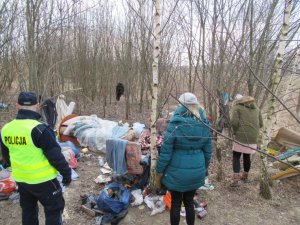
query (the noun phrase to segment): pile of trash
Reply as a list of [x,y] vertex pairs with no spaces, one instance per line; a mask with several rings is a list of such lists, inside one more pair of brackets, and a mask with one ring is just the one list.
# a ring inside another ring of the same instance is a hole
[[[278,131],[276,135],[269,144],[267,149],[267,153],[282,161],[292,165],[300,170],[300,134],[286,128],[282,127]],[[273,161],[272,166],[281,170],[280,172],[271,176],[272,180],[277,180],[295,176],[300,174],[297,170],[279,161]]]
[[[80,196],[81,200],[81,208],[88,216],[95,217],[97,225],[108,224],[106,223],[116,224],[125,217],[128,212],[128,207],[131,206],[133,207],[138,206],[140,210],[144,208],[143,203],[151,210],[150,216],[152,216],[163,212],[167,209],[171,209],[171,193],[167,192],[163,195],[148,193],[147,186],[143,191],[140,189],[135,189],[131,190],[125,187],[121,184],[113,181],[114,182],[109,183],[100,191],[98,195],[94,195],[91,193]],[[193,200],[196,215],[199,219],[203,219],[207,214],[207,201],[200,201],[196,195]],[[184,205],[182,206],[180,213],[181,216],[186,217]]]

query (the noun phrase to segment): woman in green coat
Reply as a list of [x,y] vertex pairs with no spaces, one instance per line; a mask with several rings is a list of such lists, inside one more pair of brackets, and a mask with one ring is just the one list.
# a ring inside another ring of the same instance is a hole
[[179,100],[184,106],[178,107],[170,121],[166,131],[157,164],[156,173],[157,171],[158,182],[157,186],[160,187],[160,180],[168,189],[171,193],[172,198],[171,203],[170,217],[171,225],[178,225],[180,220],[180,211],[182,200],[185,205],[187,225],[193,225],[195,220],[195,214],[193,200],[194,195],[197,189],[205,184],[205,174],[210,162],[212,149],[211,148],[211,136],[209,127],[206,125],[207,121],[200,116],[201,111],[196,96],[193,94],[188,92],[181,95]]
[[[244,145],[234,142],[233,145],[233,181],[231,185],[233,187],[240,186],[239,181],[242,180],[245,182],[248,182],[248,173],[251,166],[251,162],[250,155],[256,153],[255,149],[257,148],[257,142],[260,128],[263,126],[263,122],[261,113],[258,107],[256,106],[254,97],[249,96],[241,96],[235,103],[232,109],[231,116],[231,124],[235,138],[235,140],[243,144]],[[243,154],[243,168],[244,170],[242,174],[240,174],[240,158]]]

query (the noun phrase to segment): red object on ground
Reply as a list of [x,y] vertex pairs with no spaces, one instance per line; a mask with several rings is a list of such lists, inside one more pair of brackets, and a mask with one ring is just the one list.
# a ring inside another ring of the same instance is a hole
[[197,217],[200,219],[203,219],[207,214],[207,212],[204,208],[203,210],[197,213]]
[[13,192],[16,188],[16,184],[14,180],[10,177],[5,179],[0,180],[0,193],[3,194],[8,195]]

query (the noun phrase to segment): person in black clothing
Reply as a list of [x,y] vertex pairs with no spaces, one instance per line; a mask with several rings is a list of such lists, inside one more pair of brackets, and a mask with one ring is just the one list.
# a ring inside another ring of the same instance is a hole
[[54,129],[57,119],[57,112],[55,102],[50,98],[46,98],[41,104],[40,109],[40,113],[43,119],[50,127],[50,128]]
[[116,100],[119,101],[121,96],[124,94],[125,89],[123,84],[122,83],[118,83],[116,87]]
[[62,176],[64,185],[69,185],[71,182],[71,170],[61,151],[60,147],[56,141],[55,135],[52,129],[48,126],[40,122],[39,106],[36,94],[32,92],[21,92],[18,98],[18,102],[16,105],[18,112],[16,118],[7,124],[2,128],[0,141],[2,154],[7,166],[11,166],[12,170],[12,176],[17,183],[20,196],[20,205],[22,209],[22,225],[38,225],[38,201],[43,205],[45,214],[46,225],[62,225],[62,214],[65,204],[60,185],[56,178],[59,171]]

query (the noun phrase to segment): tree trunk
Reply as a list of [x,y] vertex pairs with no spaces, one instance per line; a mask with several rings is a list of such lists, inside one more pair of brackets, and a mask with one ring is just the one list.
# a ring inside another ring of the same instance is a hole
[[[297,71],[300,61],[300,53],[299,49],[295,56],[294,67],[293,72],[292,70],[289,78],[287,83],[285,80],[283,83],[283,87],[280,89],[285,91],[282,97],[282,101],[285,105],[289,99],[293,99],[296,97],[292,94],[294,94],[294,91],[292,91],[292,87],[294,83],[294,78],[295,74],[297,77]],[[276,122],[277,124],[278,118],[281,118],[281,114],[283,111],[284,110],[278,109],[278,113],[276,115],[276,119],[275,124]],[[296,108],[296,115],[298,115],[298,112]],[[298,118],[300,117],[298,116],[297,116]],[[282,108],[281,106],[280,108]]]
[[39,10],[42,0],[32,1],[27,0],[26,3],[26,14],[27,36],[27,58],[29,77],[29,90],[39,92],[38,82],[37,71],[37,61],[36,44],[37,40],[36,39],[36,26],[38,18]]
[[158,63],[160,56],[160,42],[161,30],[160,25],[161,27],[160,20],[161,11],[160,4],[160,0],[155,0],[154,2],[155,12],[154,17],[153,32],[154,38],[153,61],[152,68],[153,72],[152,95],[152,99],[151,118],[150,122],[151,126],[151,159],[150,182],[150,189],[154,191],[156,173],[155,172],[158,154],[156,144],[156,130],[155,123],[157,116],[157,107],[158,85]]
[[[213,90],[214,89],[215,79],[215,72],[214,74],[215,64],[214,66],[215,61],[214,58],[215,58],[216,40],[217,21],[218,18],[217,13],[217,2],[218,1],[214,0],[214,5],[213,12],[214,10],[213,19],[213,25],[211,47],[210,52],[211,56],[209,80],[209,90]],[[209,96],[208,101],[208,103],[209,115],[213,115],[213,100],[212,96]]]
[[299,91],[298,102],[296,110],[296,114],[299,120],[300,118],[300,93]]
[[[253,60],[254,56],[253,45],[253,10],[254,12],[253,5],[253,0],[250,0],[249,3],[250,16],[249,23],[250,30],[249,51],[249,57],[250,61],[249,64],[252,69],[253,67]],[[251,71],[249,69],[248,86],[248,92],[250,96],[253,96],[254,82],[255,80],[253,76]]]
[[[281,70],[283,63],[283,59],[285,52],[286,43],[289,27],[290,22],[291,4],[292,0],[286,0],[285,3],[286,3],[284,13],[284,17],[283,21],[282,28],[280,35],[278,51],[275,60],[275,67],[273,75],[271,75],[271,90],[275,96],[278,89],[279,80],[281,74]],[[274,114],[275,110],[275,106],[276,100],[273,94],[270,101],[269,101],[267,117],[265,121],[265,128],[263,131],[264,138],[263,141],[263,149],[267,149],[266,148],[268,144],[271,139],[272,134],[274,130],[273,126],[275,118]],[[261,156],[261,164],[260,189],[260,193],[265,199],[269,199],[272,197],[269,184],[269,177],[266,166],[266,157]]]

